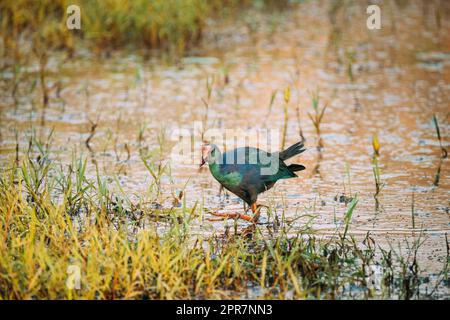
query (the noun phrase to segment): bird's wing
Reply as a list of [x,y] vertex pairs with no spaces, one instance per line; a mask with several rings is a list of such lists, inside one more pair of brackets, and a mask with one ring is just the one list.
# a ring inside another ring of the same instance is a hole
[[269,164],[274,157],[271,153],[265,151],[257,148],[249,147],[241,147],[243,148],[238,148],[228,151],[223,154],[222,164],[233,165],[251,164],[256,165],[264,165]]

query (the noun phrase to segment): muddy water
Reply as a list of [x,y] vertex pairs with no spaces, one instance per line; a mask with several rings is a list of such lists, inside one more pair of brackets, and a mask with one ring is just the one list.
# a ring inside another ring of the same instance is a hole
[[[173,128],[192,128],[195,121],[207,120],[207,126],[222,129],[283,129],[283,89],[292,88],[288,111],[287,144],[298,142],[300,127],[306,139],[307,152],[295,160],[308,167],[295,179],[282,181],[259,198],[260,203],[270,204],[278,215],[291,219],[307,214],[292,224],[299,229],[314,215],[311,226],[318,235],[331,235],[341,223],[348,206],[342,196],[359,198],[349,232],[363,236],[369,231],[380,245],[405,248],[420,236],[426,240],[419,251],[419,261],[423,271],[431,274],[440,271],[446,258],[445,234],[450,232],[449,194],[450,186],[448,158],[442,161],[438,186],[433,185],[440,161],[441,151],[432,120],[433,113],[438,117],[444,147],[449,151],[450,59],[450,21],[447,9],[412,2],[402,6],[387,2],[383,9],[382,30],[367,30],[365,6],[359,5],[338,9],[335,15],[331,13],[329,3],[306,2],[283,12],[254,12],[232,22],[211,23],[201,47],[182,59],[169,61],[164,58],[143,59],[136,53],[120,52],[105,60],[86,56],[68,60],[55,58],[49,62],[49,86],[62,88],[59,98],[53,88],[49,106],[42,110],[39,90],[26,94],[29,85],[22,87],[17,108],[8,90],[1,90],[1,162],[14,157],[15,130],[19,131],[19,142],[24,148],[32,126],[43,136],[54,128],[54,156],[67,162],[73,154],[89,156],[93,173],[92,157],[106,177],[117,175],[125,190],[136,198],[149,198],[147,187],[152,180],[139,157],[139,148],[157,149],[157,132],[166,131],[169,139]],[[201,202],[206,209],[242,210],[242,205],[234,195],[219,196],[219,187],[207,170],[199,171],[198,164],[188,164],[172,161],[170,178],[162,179],[167,201],[160,199],[164,205],[170,205],[172,193],[178,193],[186,184],[185,197],[187,207]],[[323,146],[320,155],[316,147],[318,139],[308,113],[312,113],[311,91],[320,91],[320,106],[328,105],[321,127]],[[383,186],[378,198],[374,199],[375,183],[372,168],[372,138],[376,133],[381,145],[379,161]],[[223,232],[226,222],[202,221],[191,226],[196,233]],[[202,99],[207,97],[206,78],[215,79],[207,117]],[[90,144],[93,153],[84,146],[92,124],[98,120],[98,126]],[[270,113],[269,106],[273,90],[278,90]],[[141,143],[138,138],[140,127],[145,128]],[[437,9],[443,16],[438,22],[434,13]],[[412,206],[414,210],[415,229],[412,224]]]

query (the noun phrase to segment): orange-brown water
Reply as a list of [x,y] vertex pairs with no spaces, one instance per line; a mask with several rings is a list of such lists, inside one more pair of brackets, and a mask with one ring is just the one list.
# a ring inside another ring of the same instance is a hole
[[[2,163],[15,156],[15,130],[19,131],[19,144],[25,149],[31,126],[44,136],[54,127],[53,151],[64,163],[74,154],[91,156],[85,145],[92,121],[99,121],[91,146],[102,173],[106,176],[118,175],[124,189],[137,198],[145,197],[151,179],[137,153],[139,128],[145,125],[143,145],[155,149],[157,132],[180,127],[188,128],[205,117],[205,109],[201,99],[206,97],[205,79],[215,77],[207,125],[223,129],[269,128],[282,130],[283,124],[283,89],[291,87],[291,98],[288,109],[287,144],[299,141],[299,117],[308,150],[294,161],[306,166],[297,179],[279,181],[273,189],[260,196],[259,202],[273,205],[278,215],[285,214],[289,220],[303,214],[315,215],[310,225],[319,235],[330,236],[341,223],[348,206],[339,200],[342,195],[359,197],[349,232],[358,236],[370,232],[381,246],[405,247],[421,235],[425,241],[419,251],[419,262],[424,272],[435,273],[441,270],[446,258],[445,234],[450,233],[450,186],[448,157],[442,161],[439,185],[433,186],[441,155],[441,151],[432,119],[434,113],[438,118],[444,147],[449,149],[450,73],[450,24],[448,9],[412,2],[402,6],[387,1],[382,8],[382,29],[371,31],[366,28],[365,5],[356,5],[339,9],[334,17],[327,2],[306,2],[284,12],[267,13],[253,12],[232,22],[211,23],[201,47],[182,59],[168,62],[161,58],[142,59],[139,54],[117,53],[107,59],[84,57],[63,61],[56,57],[49,62],[49,86],[62,86],[60,99],[53,88],[49,106],[42,110],[39,89],[27,95],[31,80],[22,88],[17,109],[8,89],[1,90],[1,135],[0,154]],[[219,197],[219,185],[206,170],[199,171],[198,166],[171,162],[172,180],[166,179],[162,183],[168,199],[186,185],[185,200],[191,208],[197,201],[209,209],[243,210],[235,196]],[[323,144],[320,158],[316,148],[317,137],[308,114],[313,112],[310,92],[318,89],[320,93],[320,107],[328,103],[321,127]],[[375,183],[372,168],[372,138],[376,133],[381,145],[379,160],[383,187],[375,203]],[[198,221],[191,228],[197,233],[223,232],[225,222]],[[268,108],[273,90],[278,90],[271,112]],[[304,216],[293,224],[300,229],[309,218]],[[443,18],[436,20],[435,10],[440,10]],[[415,229],[412,225],[412,203],[414,207]],[[131,152],[127,161],[127,146]],[[318,164],[319,174],[313,171]],[[91,162],[91,175],[95,173]]]

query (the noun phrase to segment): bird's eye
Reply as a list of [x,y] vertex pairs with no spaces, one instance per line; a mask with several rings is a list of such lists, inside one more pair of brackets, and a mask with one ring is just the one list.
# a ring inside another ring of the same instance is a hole
[[215,149],[212,149],[210,154],[211,154],[213,157],[215,153]]

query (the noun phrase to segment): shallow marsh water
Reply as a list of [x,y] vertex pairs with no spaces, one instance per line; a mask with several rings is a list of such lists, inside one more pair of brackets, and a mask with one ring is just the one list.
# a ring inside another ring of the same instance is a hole
[[[167,132],[168,141],[173,128],[192,128],[194,121],[203,121],[206,112],[201,98],[206,98],[206,79],[214,77],[213,91],[208,114],[208,126],[224,129],[281,129],[283,125],[283,89],[290,87],[292,97],[288,107],[287,145],[300,140],[297,110],[308,150],[295,160],[308,168],[295,179],[280,181],[273,189],[260,196],[259,201],[272,206],[277,215],[292,219],[304,215],[292,224],[299,230],[314,216],[310,224],[312,231],[320,236],[331,236],[340,224],[348,206],[343,199],[357,195],[359,199],[351,224],[350,233],[363,237],[368,231],[381,246],[404,249],[421,235],[425,241],[417,254],[423,274],[432,275],[438,273],[447,259],[445,235],[450,233],[450,186],[448,158],[442,161],[438,186],[433,185],[442,154],[432,119],[434,113],[438,118],[444,147],[449,149],[450,73],[450,18],[436,22],[432,4],[426,10],[421,2],[412,2],[402,7],[393,2],[383,10],[382,29],[371,31],[366,28],[365,6],[357,4],[339,9],[334,16],[328,2],[304,2],[287,11],[271,13],[258,11],[242,17],[236,22],[211,23],[200,48],[181,59],[143,58],[137,53],[117,52],[107,59],[98,59],[87,55],[70,60],[54,57],[49,63],[48,87],[53,87],[49,105],[43,110],[38,88],[26,95],[34,77],[33,72],[21,86],[17,108],[8,90],[1,90],[1,124],[0,161],[4,163],[15,156],[16,130],[23,151],[32,127],[44,138],[53,128],[53,152],[65,163],[75,154],[89,157],[89,171],[95,175],[93,159],[98,163],[101,175],[112,177],[116,174],[125,191],[134,199],[146,197],[147,188],[152,180],[141,161],[138,150],[158,148],[157,137],[161,131]],[[198,170],[198,164],[171,163],[171,176],[163,179],[163,206],[170,207],[175,194],[183,189],[187,208],[199,203],[207,209],[242,210],[242,205],[234,195],[219,196],[219,186],[206,169]],[[316,148],[317,137],[308,114],[313,112],[310,93],[318,88],[320,92],[320,106],[328,105],[321,128],[323,145],[320,156]],[[372,137],[376,134],[381,144],[379,162],[383,186],[377,201],[374,197],[375,185],[372,169]],[[224,233],[225,226],[234,223],[197,220],[191,227],[195,234]],[[99,123],[87,150],[85,143],[90,134],[91,121]],[[275,89],[277,94],[270,112],[269,103]],[[144,127],[143,140],[139,142],[139,129]],[[449,297],[448,284],[443,289],[443,295]],[[412,206],[414,202],[414,229],[412,225]],[[3,81],[12,76],[3,73]],[[166,142],[167,150],[175,142]],[[61,89],[59,98],[56,93],[58,85]],[[313,171],[318,164],[319,173]]]

